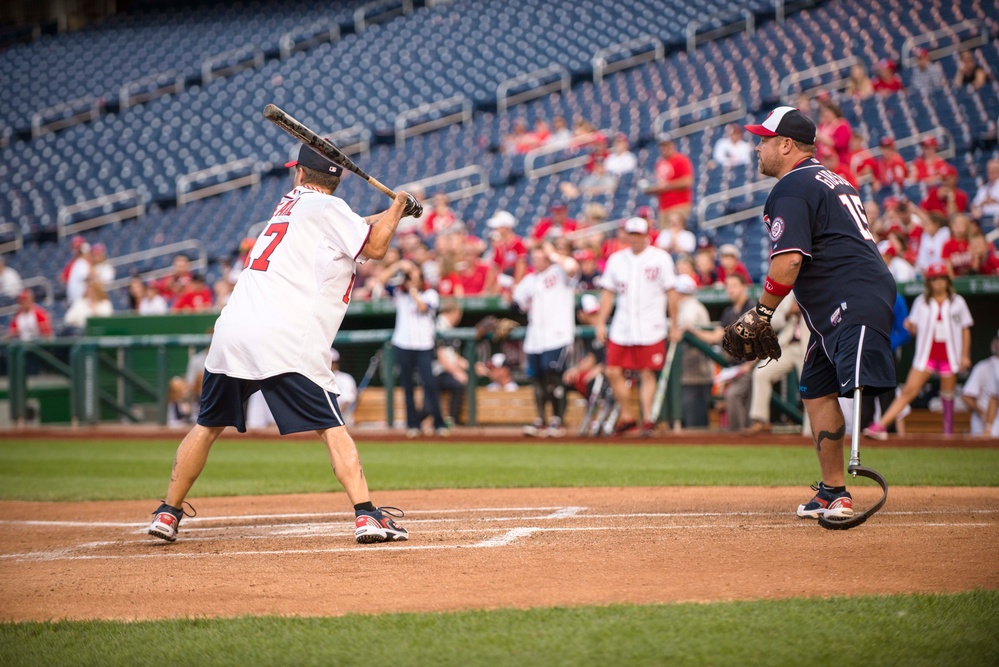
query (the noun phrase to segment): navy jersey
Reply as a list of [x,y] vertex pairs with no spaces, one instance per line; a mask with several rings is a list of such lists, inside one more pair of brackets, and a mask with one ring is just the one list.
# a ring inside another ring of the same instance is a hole
[[891,331],[896,288],[894,280],[875,245],[861,200],[856,190],[841,177],[829,171],[813,158],[802,162],[780,179],[771,192],[765,205],[764,216],[771,240],[771,257],[787,252],[799,252],[805,257],[793,290],[809,329],[820,339],[827,357],[833,358],[839,333],[855,325],[867,325],[888,337]]

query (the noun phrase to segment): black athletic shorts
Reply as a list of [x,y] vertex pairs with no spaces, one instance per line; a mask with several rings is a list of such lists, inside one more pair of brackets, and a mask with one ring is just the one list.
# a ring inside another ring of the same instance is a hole
[[345,425],[337,400],[337,395],[323,388],[301,374],[289,373],[261,380],[246,380],[213,373],[206,370],[204,376],[199,415],[196,423],[206,427],[233,426],[240,432],[246,432],[246,402],[255,391],[261,391],[281,434],[293,433],[331,428]]
[[835,394],[852,397],[855,387],[862,387],[867,394],[878,394],[896,387],[895,365],[889,338],[866,325],[858,325],[843,331],[836,340],[832,360],[827,356],[817,336],[812,333],[807,350],[799,385],[799,392],[802,398],[809,399]]

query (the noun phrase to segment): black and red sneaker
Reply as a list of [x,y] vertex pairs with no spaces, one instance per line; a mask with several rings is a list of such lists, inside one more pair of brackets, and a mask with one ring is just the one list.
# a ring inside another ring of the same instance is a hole
[[618,421],[614,427],[613,432],[614,435],[619,435],[638,428],[638,423],[634,420],[628,420],[626,421]]
[[404,511],[394,507],[379,507],[373,512],[360,511],[356,512],[355,529],[355,538],[358,543],[364,544],[408,540],[408,531],[394,522],[393,518],[404,518]]
[[797,510],[797,516],[805,518],[817,518],[821,516],[837,518],[853,517],[854,513],[852,506],[852,496],[848,491],[836,492],[831,491],[821,482],[810,487],[817,492],[814,498],[807,503],[799,506]]

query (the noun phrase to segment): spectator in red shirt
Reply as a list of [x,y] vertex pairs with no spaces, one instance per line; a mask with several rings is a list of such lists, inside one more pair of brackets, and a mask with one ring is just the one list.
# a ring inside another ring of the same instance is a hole
[[672,213],[678,213],[686,218],[690,215],[693,199],[694,171],[690,159],[677,151],[673,137],[668,133],[663,133],[658,138],[660,157],[655,164],[654,170],[656,182],[644,188],[645,194],[658,194],[660,228],[665,228],[668,215]]
[[719,274],[719,267],[716,261],[715,246],[706,238],[701,238],[698,243],[698,247],[694,259],[695,274],[693,277],[698,287],[710,287],[722,283]]
[[555,200],[550,204],[549,216],[540,220],[534,228],[531,234],[531,238],[536,241],[542,241],[549,237],[563,236],[578,229],[578,224],[576,220],[568,217],[566,204],[560,200]]
[[883,59],[877,64],[876,71],[876,75],[872,83],[874,89],[877,94],[884,96],[890,96],[904,89],[904,85],[901,78],[897,73],[895,63],[889,59]]
[[745,284],[752,284],[753,282],[746,266],[741,261],[741,251],[733,244],[723,244],[719,249],[719,266],[717,270],[719,282],[724,282],[727,277],[733,275],[738,275],[743,278]]
[[213,299],[213,291],[206,285],[203,277],[197,274],[193,274],[189,282],[184,286],[172,305],[172,311],[177,312],[187,311],[194,312],[200,312],[212,309]]
[[504,275],[512,278],[510,286],[518,282],[527,272],[527,261],[528,251],[523,239],[514,232],[517,222],[513,215],[506,211],[501,211],[496,212],[486,223],[487,227],[493,230],[491,236],[491,260],[498,275]]
[[967,212],[969,199],[967,193],[957,187],[958,177],[958,172],[956,168],[948,164],[942,171],[942,184],[929,190],[925,199],[921,202],[920,207],[927,212],[938,211],[947,216]]
[[502,144],[502,150],[505,155],[512,155],[524,154],[538,146],[535,134],[528,131],[527,121],[522,118],[515,118],[512,123],[512,128],[510,133],[504,137]]
[[449,277],[453,284],[453,294],[457,297],[464,297],[485,294],[487,286],[495,283],[494,270],[489,263],[479,257],[477,248],[465,246],[462,259],[456,263],[455,272]]
[[971,274],[973,270],[972,263],[972,254],[969,247],[969,241],[972,224],[968,216],[961,214],[951,216],[950,227],[950,239],[943,244],[942,257],[952,278]]
[[951,166],[937,154],[938,142],[935,137],[929,137],[921,143],[921,155],[913,161],[910,171],[910,180],[929,185],[939,185],[943,174]]
[[832,102],[827,102],[821,105],[820,114],[820,121],[816,134],[816,158],[823,162],[828,154],[836,152],[841,163],[848,163],[850,156],[850,140],[853,133],[850,124],[844,117],[838,105]]
[[173,272],[161,278],[153,283],[158,292],[171,304],[180,293],[185,285],[191,282],[192,274],[188,257],[184,255],[176,255],[173,259]]
[[822,164],[829,170],[847,180],[854,188],[859,190],[859,184],[856,176],[847,164],[841,161],[838,153],[834,151],[825,155],[821,160]]
[[23,341],[29,341],[41,339],[48,339],[53,337],[53,330],[51,317],[45,309],[35,303],[33,293],[27,289],[18,294],[18,309],[10,322],[6,336],[7,339],[17,339]]
[[969,250],[971,257],[971,267],[973,275],[982,275],[999,276],[999,257],[997,257],[994,247],[980,231],[976,230],[971,235],[969,239]]
[[433,195],[432,200],[432,207],[424,217],[423,228],[422,232],[425,237],[430,237],[442,233],[448,232],[458,224],[460,224],[460,220],[449,204],[449,198],[447,194],[443,192],[438,192]]
[[876,159],[876,179],[874,183],[875,190],[888,186],[903,186],[908,174],[908,167],[896,148],[894,139],[889,136],[884,136],[879,143],[882,150],[881,156]]
[[870,152],[867,148],[863,134],[859,132],[854,132],[851,137],[850,144],[850,155],[847,163],[851,171],[855,174],[858,179],[862,179],[866,177],[876,180],[877,168],[877,162]]

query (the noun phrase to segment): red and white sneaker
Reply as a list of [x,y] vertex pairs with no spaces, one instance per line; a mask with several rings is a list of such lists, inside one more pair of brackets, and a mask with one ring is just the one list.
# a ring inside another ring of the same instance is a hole
[[149,535],[165,540],[169,542],[174,542],[177,538],[180,522],[184,515],[183,510],[179,510],[164,503],[162,503],[160,507],[153,513],[155,516],[147,531]]
[[848,491],[832,492],[821,482],[817,485],[810,487],[817,492],[813,499],[807,503],[799,506],[796,513],[799,517],[808,518],[817,518],[821,516],[837,518],[845,518],[854,516],[852,505],[852,496]]
[[887,429],[879,423],[875,422],[863,430],[863,435],[870,438],[882,441],[886,441],[888,437]]
[[408,540],[408,531],[394,522],[393,518],[404,518],[404,511],[394,507],[379,507],[373,512],[359,512],[356,517],[355,524],[355,538],[358,543],[365,544]]

